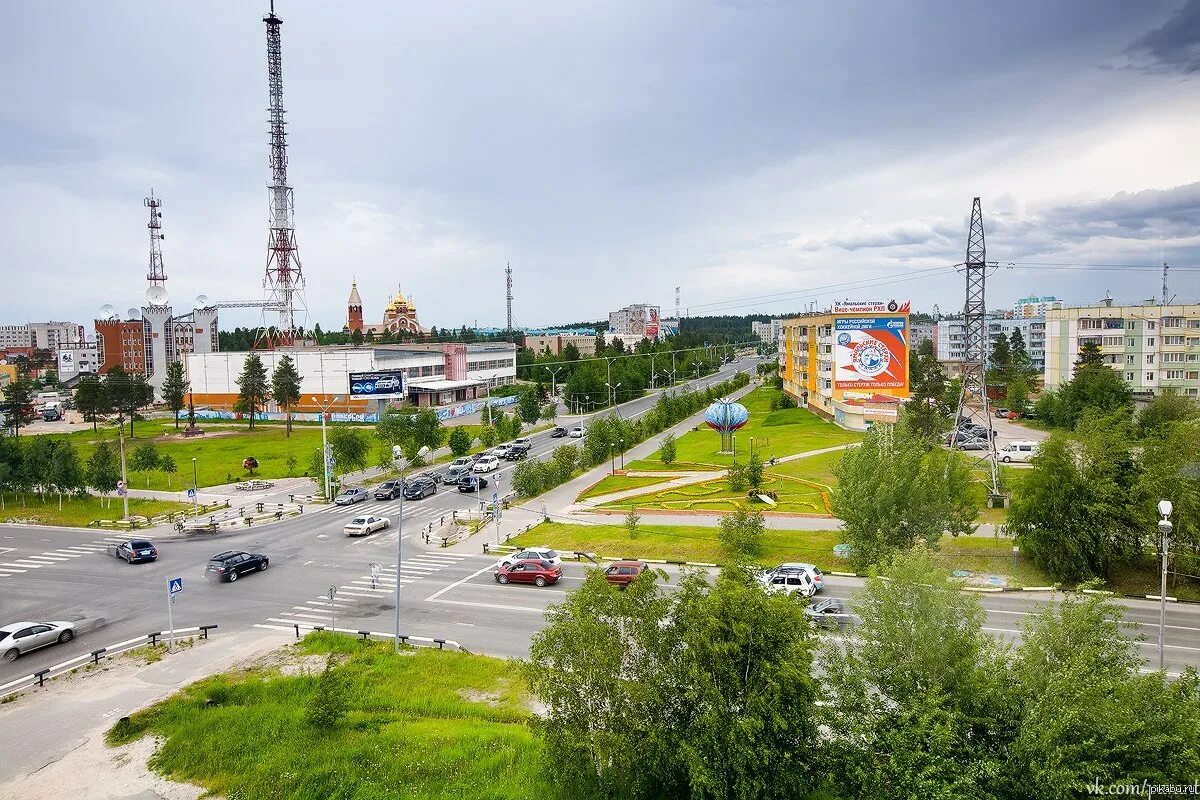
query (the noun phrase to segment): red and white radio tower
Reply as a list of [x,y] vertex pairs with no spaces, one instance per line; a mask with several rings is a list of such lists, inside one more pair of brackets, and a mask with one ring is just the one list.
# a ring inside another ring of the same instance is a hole
[[[269,186],[270,206],[270,224],[266,270],[264,281],[265,298],[262,326],[256,339],[255,349],[291,346],[296,342],[296,314],[306,317],[307,310],[304,295],[304,280],[296,243],[293,219],[294,211],[293,190],[288,181],[281,55],[281,20],[275,14],[271,0],[270,13],[262,19],[266,24],[268,67],[271,182]],[[268,312],[278,312],[278,320],[272,333],[268,324]]]

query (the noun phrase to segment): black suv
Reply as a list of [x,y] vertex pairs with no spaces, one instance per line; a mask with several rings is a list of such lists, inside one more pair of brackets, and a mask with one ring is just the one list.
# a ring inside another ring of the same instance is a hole
[[568,431],[565,427],[557,426],[552,431],[549,438],[562,438],[567,437]]
[[394,499],[400,495],[404,487],[404,482],[400,480],[389,480],[379,485],[375,490],[373,495],[375,500],[389,500]]
[[436,494],[437,486],[432,479],[423,476],[419,476],[408,481],[403,491],[404,498],[410,500],[418,500]]
[[509,445],[504,457],[505,460],[512,461],[520,460],[526,458],[529,452],[529,447],[526,445],[514,443]]
[[205,570],[205,577],[217,581],[236,581],[240,575],[249,572],[266,570],[270,561],[265,555],[248,553],[240,551],[226,551],[213,556],[209,561]]

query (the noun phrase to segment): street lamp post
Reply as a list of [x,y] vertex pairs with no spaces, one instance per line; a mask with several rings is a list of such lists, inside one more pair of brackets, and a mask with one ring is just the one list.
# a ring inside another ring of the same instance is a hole
[[551,370],[547,367],[547,371],[551,373],[552,381],[552,388],[551,393],[552,399],[556,394],[556,380],[557,372],[561,371],[564,367],[559,367]]
[[197,458],[192,456],[193,476],[193,492],[194,508],[198,513],[198,488],[197,465]]
[[608,383],[605,384],[609,389],[609,406],[616,406],[616,389],[622,385],[619,381],[615,386]]
[[322,405],[314,395],[311,399],[321,410],[322,455],[324,482],[324,494],[327,502],[331,500],[331,485],[330,454],[328,449],[325,417],[328,410],[340,400],[340,396],[333,396],[327,404]]
[[[398,513],[397,536],[397,555],[395,597],[395,638],[394,643],[395,653],[400,651],[401,601],[401,581],[404,499],[405,487],[405,469],[408,462],[401,457],[400,474],[401,493]],[[429,446],[423,446],[417,451],[416,458],[423,458],[431,452]]]
[[623,438],[620,438],[618,443],[619,445],[621,466],[624,470],[624,457]]
[[1160,622],[1158,636],[1158,645],[1159,667],[1160,671],[1164,669],[1165,630],[1169,537],[1173,530],[1173,525],[1169,518],[1173,510],[1173,506],[1170,500],[1160,500],[1158,504],[1158,511],[1161,517],[1157,527],[1162,536],[1161,551],[1162,564],[1160,594]]

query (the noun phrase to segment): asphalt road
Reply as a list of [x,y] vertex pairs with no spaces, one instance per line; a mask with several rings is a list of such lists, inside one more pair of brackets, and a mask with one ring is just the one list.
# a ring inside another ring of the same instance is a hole
[[[396,580],[401,585],[403,633],[456,640],[469,650],[504,656],[525,656],[532,633],[542,626],[544,609],[583,579],[585,565],[566,564],[564,581],[556,587],[499,586],[492,577],[493,557],[425,548],[420,538],[421,529],[435,520],[478,503],[476,496],[443,489],[433,497],[404,503],[404,559],[396,569],[398,501],[369,501],[345,508],[325,507],[279,523],[227,533],[158,538],[161,559],[151,564],[129,565],[104,554],[105,544],[124,537],[110,532],[42,527],[0,526],[0,621],[71,619],[80,629],[75,642],[53,646],[0,665],[0,683],[57,664],[72,657],[167,626],[167,579],[182,576],[185,588],[173,607],[176,627],[217,624],[221,631],[289,629],[293,623],[330,624],[329,588],[337,588],[332,610],[337,626],[388,632],[393,630]],[[1168,608],[1167,663],[1171,671],[1200,663],[1200,605],[1173,605]],[[1045,594],[984,595],[988,630],[1004,638],[1015,638],[1028,614],[1053,595]],[[226,548],[265,553],[271,567],[231,583],[213,584],[202,577],[208,557]],[[1132,634],[1147,637],[1141,648],[1148,664],[1156,665],[1157,605],[1150,601],[1126,601],[1127,620],[1133,623]],[[391,517],[393,528],[361,538],[348,538],[341,532],[346,520],[364,512]],[[827,595],[846,597],[862,583],[857,579],[828,577]],[[533,456],[544,456],[562,443],[545,432],[533,435]],[[657,399],[652,396],[624,404],[620,411],[629,418],[646,412]],[[740,361],[700,383],[706,385],[754,362]],[[503,492],[514,465],[508,463],[500,473]],[[379,580],[372,582],[371,563],[381,565]]]
[[[379,631],[393,631],[397,530],[400,500],[366,501],[349,507],[317,506],[298,517],[262,527],[215,534],[144,533],[159,546],[160,558],[154,563],[130,565],[104,554],[106,545],[129,537],[109,531],[8,525],[0,526],[0,624],[26,620],[69,620],[78,624],[78,638],[69,644],[52,646],[0,665],[0,683],[65,661],[72,657],[149,632],[167,629],[167,581],[175,576],[184,578],[184,589],[174,606],[175,627],[216,624],[223,630],[239,630],[255,625],[288,626],[290,620],[320,624],[329,623],[328,588],[339,588],[333,606],[339,628],[345,622]],[[506,492],[515,462],[503,462],[503,469],[486,475],[489,485],[481,496],[446,488],[423,500],[404,502],[403,531],[409,555],[400,569],[403,633],[458,640],[470,648],[503,655],[523,654],[532,628],[528,612],[514,618],[504,607],[507,591],[501,591],[492,608],[465,606],[455,601],[459,593],[477,594],[473,587],[458,590],[444,601],[424,599],[494,563],[491,558],[425,550],[419,533],[431,523],[491,499],[493,489]],[[270,558],[269,569],[230,583],[213,584],[202,576],[209,557],[223,550],[262,552]],[[346,522],[361,513],[390,517],[393,528],[367,537],[347,538],[341,531]],[[757,360],[739,360],[692,384],[703,388],[752,367]],[[532,435],[531,457],[543,457],[571,439],[554,439],[545,431]],[[658,395],[649,395],[618,406],[620,415],[634,419],[654,407]],[[239,493],[235,500],[245,503],[287,500],[272,490],[261,493]],[[371,587],[371,563],[381,565],[381,578]]]

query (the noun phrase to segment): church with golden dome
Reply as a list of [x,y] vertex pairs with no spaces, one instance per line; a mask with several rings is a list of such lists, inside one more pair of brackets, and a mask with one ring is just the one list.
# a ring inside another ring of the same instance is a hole
[[347,322],[343,330],[347,333],[352,333],[357,330],[366,335],[398,334],[421,335],[427,332],[419,323],[416,306],[399,288],[394,296],[385,307],[382,324],[363,324],[363,304],[354,280],[348,302]]

